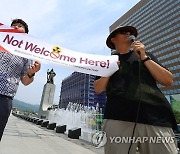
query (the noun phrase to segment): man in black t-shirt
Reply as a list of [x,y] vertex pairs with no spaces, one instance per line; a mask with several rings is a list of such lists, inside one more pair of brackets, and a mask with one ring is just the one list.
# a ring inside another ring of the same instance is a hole
[[[94,87],[96,92],[99,93],[106,91],[107,96],[107,100],[104,117],[105,118],[104,127],[107,137],[107,142],[105,146],[105,154],[122,154],[135,153],[137,146],[139,149],[141,154],[173,154],[177,153],[177,150],[174,138],[174,134],[172,128],[176,129],[177,125],[176,124],[175,118],[170,105],[165,97],[157,87],[156,82],[164,86],[171,86],[173,82],[173,78],[172,73],[162,66],[152,54],[145,52],[145,46],[139,41],[132,41],[130,36],[134,35],[136,38],[138,34],[136,28],[131,26],[121,26],[112,31],[108,37],[106,43],[110,49],[114,49],[119,57],[119,70],[109,77],[102,77],[94,82]],[[122,141],[123,137],[127,137],[126,142]],[[132,46],[133,50],[129,50]]]

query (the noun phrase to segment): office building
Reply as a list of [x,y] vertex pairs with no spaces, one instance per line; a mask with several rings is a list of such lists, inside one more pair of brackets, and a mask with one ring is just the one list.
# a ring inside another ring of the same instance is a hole
[[110,27],[110,32],[117,27],[121,25],[128,25],[135,26],[137,29],[139,34],[138,35],[137,40],[140,40],[146,47],[147,52],[152,52],[158,59],[161,64],[162,64],[172,72],[174,77],[174,82],[173,86],[167,89],[160,85],[159,86],[164,94],[167,95],[180,94],[180,10],[179,8],[180,4],[180,0],[142,0],[133,7],[121,17],[114,23]]
[[73,72],[73,73],[62,81],[61,91],[60,95],[60,99],[59,104],[60,108],[66,108],[69,102],[78,103],[82,105],[89,106],[96,106],[98,102],[99,103],[99,107],[103,109],[104,111],[104,107],[106,100],[106,94],[104,93],[97,95],[94,90],[93,84],[96,77],[93,75],[76,72]]

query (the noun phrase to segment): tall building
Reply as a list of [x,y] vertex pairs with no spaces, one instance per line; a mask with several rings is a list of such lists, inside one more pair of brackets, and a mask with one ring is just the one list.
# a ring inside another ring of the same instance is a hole
[[121,17],[114,23],[110,27],[110,32],[117,27],[121,25],[128,25],[135,26],[137,29],[139,34],[138,35],[137,40],[140,40],[146,46],[146,50],[153,53],[158,59],[160,63],[161,63],[173,73],[174,78],[174,82],[173,86],[168,89],[160,85],[159,86],[165,95],[180,94],[180,37],[180,0],[142,0],[138,3]]
[[94,90],[93,83],[94,85],[95,76],[93,75],[86,74],[77,72],[73,72],[73,73],[62,81],[61,91],[60,95],[60,99],[59,104],[60,108],[66,108],[69,102],[78,103],[87,106],[96,106],[98,102],[99,103],[99,107],[103,109],[106,101],[106,94],[104,93],[97,95]]

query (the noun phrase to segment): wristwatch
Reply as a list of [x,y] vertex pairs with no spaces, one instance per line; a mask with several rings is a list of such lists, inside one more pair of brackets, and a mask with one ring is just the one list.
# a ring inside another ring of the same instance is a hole
[[152,59],[148,56],[148,57],[143,60],[142,61],[143,64],[145,62]]
[[33,78],[35,75],[35,73],[34,73],[31,75],[27,74],[27,75],[29,78]]

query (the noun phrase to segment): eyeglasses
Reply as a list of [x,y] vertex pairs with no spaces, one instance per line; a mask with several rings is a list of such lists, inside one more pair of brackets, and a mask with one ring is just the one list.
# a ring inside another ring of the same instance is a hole
[[126,35],[128,33],[131,35],[133,35],[133,33],[129,31],[124,31],[122,30],[118,32],[121,34]]

